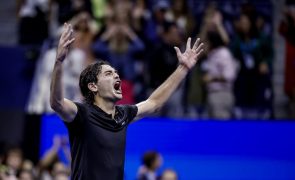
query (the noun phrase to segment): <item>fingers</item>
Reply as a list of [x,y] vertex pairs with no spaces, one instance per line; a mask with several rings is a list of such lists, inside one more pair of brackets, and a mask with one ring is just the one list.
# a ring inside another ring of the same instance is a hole
[[64,24],[64,28],[61,38],[64,40],[68,40],[72,34],[73,33],[73,29],[71,24],[64,23],[66,24]]
[[186,51],[191,49],[191,38],[189,37],[187,41],[186,47]]
[[197,47],[198,48],[193,51],[196,52],[198,55],[199,53],[199,52],[203,51],[203,45],[205,44],[202,43]]
[[75,38],[74,38],[71,39],[66,41],[66,43],[62,46],[67,47],[69,46],[74,42]]
[[198,57],[203,51],[203,49],[201,49],[197,54],[196,56]]
[[73,30],[70,24],[69,27],[69,28],[64,37],[64,40],[68,40],[72,38],[73,32]]
[[200,38],[197,38],[197,39],[194,44],[192,50],[196,50],[199,44],[200,40]]
[[68,28],[64,37],[65,40],[68,40],[72,34],[73,32],[72,25],[70,24],[69,23]]
[[176,49],[177,57],[180,57],[182,53],[181,52],[179,48],[178,47],[174,47],[175,51]]
[[63,40],[66,33],[68,30],[68,24],[66,23],[64,23],[62,32],[61,36],[61,40],[62,38]]

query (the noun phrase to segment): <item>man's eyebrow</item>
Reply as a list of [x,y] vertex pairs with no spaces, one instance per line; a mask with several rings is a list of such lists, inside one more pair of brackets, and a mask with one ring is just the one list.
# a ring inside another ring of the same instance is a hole
[[104,71],[104,73],[108,73],[113,71],[111,70],[108,70]]

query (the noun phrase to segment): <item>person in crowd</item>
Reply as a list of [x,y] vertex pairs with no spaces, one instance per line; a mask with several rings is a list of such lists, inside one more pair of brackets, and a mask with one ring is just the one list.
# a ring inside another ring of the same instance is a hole
[[284,14],[284,18],[281,22],[279,29],[279,30],[281,34],[285,39],[286,50],[285,51],[285,63],[284,86],[284,90],[289,99],[288,106],[288,117],[294,120],[295,116],[295,65],[294,67],[295,61],[295,36],[294,32],[295,28],[295,5],[294,1],[288,0],[286,2],[286,4]]
[[[49,6],[50,0],[18,0],[17,3],[17,15],[19,22],[18,35],[19,41],[18,39],[19,44],[23,45],[40,46],[43,42],[48,36],[48,18]],[[33,31],[31,30],[37,27],[38,27],[38,31]]]
[[233,91],[235,76],[236,78],[237,66],[236,61],[233,57],[227,45],[229,39],[222,22],[222,16],[219,11],[215,10],[212,15],[212,17],[205,17],[207,27],[203,29],[205,37],[208,41],[207,57],[205,63],[204,61],[203,69],[205,72],[203,79],[206,85],[207,93],[207,102],[209,117],[216,119],[228,119],[231,117],[234,105],[234,95]]
[[108,59],[109,62],[121,73],[123,78],[130,81],[134,80],[136,75],[134,66],[135,60],[135,55],[141,51],[143,51],[145,47],[143,43],[136,34],[127,23],[123,23],[113,22],[113,24],[108,26],[105,31],[93,45],[93,49],[98,58],[104,59]]
[[69,173],[70,173],[69,169],[66,165],[65,163],[60,160],[59,152],[62,151],[62,152],[66,158],[66,160],[68,164],[71,162],[71,158],[69,150],[69,146],[68,142],[65,141],[65,137],[59,135],[55,135],[53,138],[53,143],[52,145],[45,153],[41,158],[38,164],[39,172],[38,171],[39,177],[39,179],[44,180],[54,180],[61,179],[59,180],[68,179],[69,177]]
[[18,180],[35,180],[36,179],[34,175],[33,171],[28,170],[24,170],[22,169],[19,174],[19,176]]
[[161,154],[155,151],[148,151],[146,152],[145,152],[142,158],[142,164],[139,168],[137,174],[137,179],[140,180],[154,180],[158,179],[157,171],[161,166],[163,162]]
[[175,171],[171,169],[165,169],[161,175],[159,179],[162,180],[178,180],[178,176],[176,172],[177,171]]
[[190,8],[188,6],[188,1],[186,0],[174,0],[172,1],[171,10],[168,16],[168,19],[172,20],[177,24],[181,31],[183,35],[184,33],[185,38],[189,37],[193,37],[195,34],[196,27],[195,26],[195,21],[192,13]]
[[231,45],[231,49],[234,56],[239,63],[240,69],[238,73],[235,85],[236,108],[235,113],[236,118],[260,118],[264,114],[261,111],[263,103],[266,99],[270,97],[267,93],[262,93],[258,90],[261,88],[261,83],[263,83],[265,74],[268,73],[265,52],[264,44],[261,40],[258,35],[257,26],[255,26],[255,22],[250,21],[250,16],[245,14],[241,14],[236,24],[237,31],[237,35],[234,39]]
[[24,159],[23,156],[22,150],[18,147],[12,147],[7,150],[4,162],[4,164],[6,167],[7,168],[6,172],[11,175],[17,175],[21,169],[22,164]]
[[147,19],[147,21],[145,27],[142,29],[144,30],[143,34],[144,34],[142,37],[147,46],[152,46],[155,44],[159,43],[161,40],[162,33],[164,33],[164,29],[163,25],[164,25],[167,20],[168,22],[167,15],[168,13],[171,9],[170,3],[166,0],[159,0],[154,3],[151,12],[151,17]]
[[[178,65],[178,61],[177,56],[174,51],[174,46],[182,46],[182,35],[176,23],[172,22],[166,22],[163,27],[164,27],[163,34],[161,35],[161,39],[160,43],[156,44],[152,51],[154,52],[146,57],[150,60],[148,61],[149,72],[154,72],[150,74],[150,82],[149,87],[151,88],[150,92],[151,91],[159,86],[174,70]],[[177,117],[181,117],[183,114],[183,102],[184,84],[183,82],[176,91],[171,97],[159,113],[160,116]]]
[[[66,97],[73,99],[77,101],[81,101],[82,97],[77,83],[79,76],[80,71],[90,63],[94,62],[94,56],[91,50],[92,41],[98,30],[90,17],[90,15],[85,12],[81,12],[81,13],[74,17],[71,22],[72,22],[75,30],[76,41],[73,43],[72,50],[69,54],[67,64],[64,68],[65,72],[64,80],[65,86],[64,92]],[[49,113],[53,112],[50,106],[49,99],[49,91],[50,83],[48,80],[50,78],[54,64],[51,59],[56,57],[56,45],[44,52],[44,54],[40,56],[33,81],[30,96],[27,105],[27,112],[31,114],[41,114],[45,112]]]

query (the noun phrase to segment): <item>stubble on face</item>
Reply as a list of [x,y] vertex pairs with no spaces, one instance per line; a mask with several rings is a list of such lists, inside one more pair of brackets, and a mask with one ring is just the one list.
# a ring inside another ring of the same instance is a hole
[[121,81],[119,76],[116,70],[112,67],[108,65],[102,65],[102,68],[100,74],[98,74],[98,80],[97,84],[98,88],[98,96],[102,97],[103,99],[107,99],[115,102],[121,99],[122,99]]

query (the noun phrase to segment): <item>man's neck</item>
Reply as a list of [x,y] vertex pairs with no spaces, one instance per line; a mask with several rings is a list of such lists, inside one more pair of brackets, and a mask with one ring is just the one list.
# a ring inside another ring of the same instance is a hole
[[115,112],[115,103],[111,101],[107,101],[103,99],[96,99],[94,103],[94,105],[98,106],[101,109],[108,114],[111,114],[112,116],[112,118],[114,118]]

